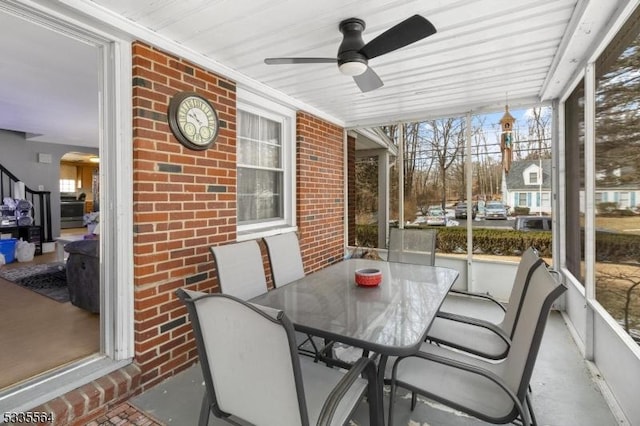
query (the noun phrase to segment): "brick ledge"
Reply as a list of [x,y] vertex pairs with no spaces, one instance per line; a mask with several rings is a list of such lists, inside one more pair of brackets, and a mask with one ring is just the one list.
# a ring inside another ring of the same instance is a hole
[[91,382],[64,394],[30,410],[40,412],[53,413],[55,419],[51,426],[84,425],[98,417],[106,415],[108,410],[128,400],[139,387],[141,374],[141,370],[136,364],[132,363],[118,370],[114,371]]

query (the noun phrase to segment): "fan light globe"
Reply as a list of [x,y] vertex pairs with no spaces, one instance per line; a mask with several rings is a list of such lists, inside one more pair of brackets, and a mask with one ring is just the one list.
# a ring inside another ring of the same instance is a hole
[[345,62],[339,66],[339,69],[342,74],[350,76],[355,76],[363,74],[367,69],[367,64],[360,62]]

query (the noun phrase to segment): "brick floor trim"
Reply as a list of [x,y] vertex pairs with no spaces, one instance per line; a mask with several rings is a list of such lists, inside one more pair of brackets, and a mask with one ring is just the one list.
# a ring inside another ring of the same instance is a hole
[[71,391],[30,410],[40,412],[53,413],[55,419],[51,426],[84,425],[102,416],[107,416],[109,410],[122,404],[139,389],[141,369],[133,363]]

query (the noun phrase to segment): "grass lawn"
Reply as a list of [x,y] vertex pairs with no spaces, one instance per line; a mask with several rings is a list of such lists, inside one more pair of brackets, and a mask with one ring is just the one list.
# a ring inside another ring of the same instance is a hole
[[[640,235],[640,215],[636,216],[622,217],[610,217],[596,216],[596,228],[609,231]],[[581,218],[581,222],[583,222],[584,218]]]

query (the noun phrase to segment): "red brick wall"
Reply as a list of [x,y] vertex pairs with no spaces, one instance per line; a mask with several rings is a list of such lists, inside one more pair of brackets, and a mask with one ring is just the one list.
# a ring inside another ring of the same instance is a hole
[[298,112],[297,117],[297,169],[296,173],[298,189],[297,216],[301,248],[306,273],[317,270],[343,259],[344,255],[344,210],[345,206],[344,193],[344,152],[343,129],[304,112]]
[[[235,83],[204,70],[188,62],[141,43],[133,43],[134,250],[135,320],[135,358],[142,371],[140,382],[143,389],[153,385],[191,364],[197,358],[185,309],[174,295],[175,289],[186,286],[199,290],[218,291],[214,263],[209,250],[210,246],[236,241],[236,98]],[[343,129],[301,111],[297,118],[297,217],[306,272],[310,272],[342,259],[344,243],[344,172]],[[171,134],[167,120],[167,109],[170,98],[179,91],[194,91],[208,98],[218,111],[221,123],[219,136],[214,146],[206,151],[193,151],[182,146]]]
[[[133,151],[134,281],[135,363],[42,405],[42,410],[55,412],[60,424],[81,424],[105,414],[107,408],[149,388],[192,364],[198,358],[186,310],[173,292],[183,286],[203,291],[219,291],[210,246],[234,242],[236,235],[236,83],[142,43],[136,41],[133,45]],[[301,111],[297,117],[297,219],[306,272],[314,271],[342,259],[344,244],[344,172],[343,129]],[[193,151],[182,146],[172,135],[167,120],[168,102],[178,91],[194,91],[207,98],[217,109],[220,120],[220,132],[215,145],[206,151]],[[266,251],[262,246],[264,262],[268,266]]]
[[[235,83],[147,45],[135,42],[133,46],[133,154],[134,216],[135,358],[142,371],[141,386],[148,387],[192,363],[196,355],[185,308],[174,296],[175,289],[189,285],[194,289],[211,291],[217,286],[209,247],[213,245],[234,241],[236,237],[236,90]],[[220,118],[220,132],[214,146],[205,151],[196,151],[185,148],[172,135],[167,120],[168,102],[178,91],[194,91],[207,98],[217,110]]]

